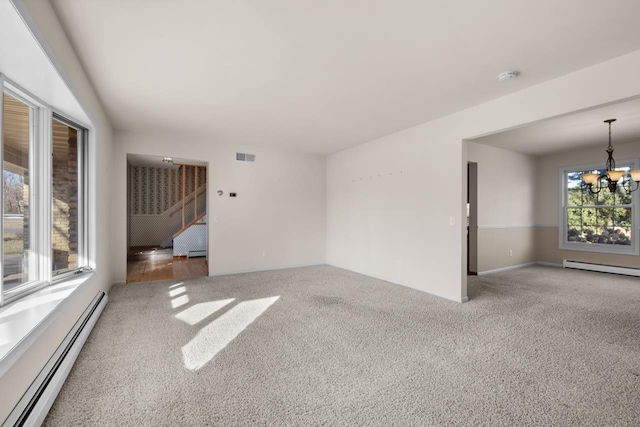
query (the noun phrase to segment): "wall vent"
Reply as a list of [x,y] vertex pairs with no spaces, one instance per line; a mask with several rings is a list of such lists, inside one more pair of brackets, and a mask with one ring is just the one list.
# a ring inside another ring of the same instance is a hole
[[236,153],[236,160],[240,161],[255,162],[255,156],[254,154],[244,153]]

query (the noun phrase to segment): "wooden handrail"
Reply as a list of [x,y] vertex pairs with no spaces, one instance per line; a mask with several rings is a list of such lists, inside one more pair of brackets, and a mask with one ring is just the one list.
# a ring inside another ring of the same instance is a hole
[[[197,189],[198,181],[198,166],[195,166],[194,171],[194,189]],[[198,216],[197,215],[198,208],[197,207],[197,201],[198,192],[194,190],[195,197],[194,202],[194,217]],[[183,196],[184,198],[184,193]]]
[[[182,202],[181,200],[168,209],[164,212],[169,212],[169,216],[172,217],[178,212],[180,212],[182,208]],[[194,201],[194,194],[193,192],[186,196],[186,203],[190,203],[190,202]],[[198,187],[197,191],[199,194],[207,192],[206,191],[206,184],[201,185],[203,186]]]
[[186,167],[182,165],[182,227],[184,230],[185,226],[185,210],[186,182]]

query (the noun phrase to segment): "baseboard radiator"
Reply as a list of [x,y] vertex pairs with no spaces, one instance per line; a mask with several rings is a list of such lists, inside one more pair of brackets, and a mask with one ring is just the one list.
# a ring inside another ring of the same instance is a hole
[[626,275],[640,277],[640,269],[614,266],[590,263],[579,262],[575,261],[567,260],[563,260],[563,267],[568,268],[579,269],[593,271]]
[[202,257],[206,256],[207,255],[207,251],[205,250],[196,250],[194,251],[189,251],[187,255],[187,258]]
[[101,290],[96,296],[57,349],[4,423],[2,427],[19,426],[40,426],[44,420],[71,369],[79,353],[108,300],[107,294]]

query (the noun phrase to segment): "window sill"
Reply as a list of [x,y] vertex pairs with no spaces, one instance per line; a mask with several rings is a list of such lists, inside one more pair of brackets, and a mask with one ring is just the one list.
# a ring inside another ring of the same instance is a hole
[[560,249],[564,250],[581,251],[617,255],[638,255],[639,253],[637,248],[627,246],[617,245],[595,245],[576,243],[569,243],[565,242],[560,245]]
[[75,291],[84,284],[90,281],[93,275],[89,272],[51,285],[16,300],[0,308],[0,376],[4,375],[9,369],[63,311],[65,307],[69,305],[76,295]]

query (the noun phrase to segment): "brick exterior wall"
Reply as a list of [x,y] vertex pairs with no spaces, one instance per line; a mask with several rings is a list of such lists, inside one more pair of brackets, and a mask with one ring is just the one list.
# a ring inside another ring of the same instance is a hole
[[78,267],[78,154],[77,131],[62,124],[54,121],[54,146],[52,174],[53,174],[52,189],[53,204],[52,208],[53,226],[52,242],[53,254],[53,271]]

